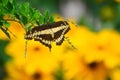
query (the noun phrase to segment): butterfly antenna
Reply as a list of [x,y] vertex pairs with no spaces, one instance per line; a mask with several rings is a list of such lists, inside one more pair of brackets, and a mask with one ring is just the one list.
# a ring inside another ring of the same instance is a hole
[[72,43],[68,37],[63,38],[74,48],[72,49],[77,49]]
[[25,47],[24,58],[26,58],[27,52],[27,47],[28,41],[26,39],[25,43]]

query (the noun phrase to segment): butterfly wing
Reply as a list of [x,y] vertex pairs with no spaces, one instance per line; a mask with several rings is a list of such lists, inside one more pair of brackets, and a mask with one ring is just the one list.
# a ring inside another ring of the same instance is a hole
[[[35,41],[39,41],[44,45],[50,48],[48,49],[51,49],[51,41],[53,41],[52,35],[51,34],[47,34],[43,33],[45,34],[34,34],[33,38],[34,38]],[[39,33],[38,31],[37,33]]]
[[64,35],[62,33],[64,29],[63,29],[55,33],[54,34],[54,40],[56,43],[56,45],[61,45],[63,43],[64,39]]
[[31,31],[27,31],[29,32],[26,32],[26,34],[24,38],[27,40],[32,40],[33,38],[32,33],[31,35]]
[[50,48],[48,49],[51,49],[51,45],[52,37],[50,34],[46,34],[42,35],[38,35],[34,37],[35,42],[36,41],[39,41],[44,45],[48,47]]
[[[62,44],[64,40],[64,36],[70,29],[69,24],[68,23],[64,21],[65,22],[61,22],[61,24],[60,24],[58,29],[60,29],[54,33],[54,39],[56,43],[56,45],[61,45]],[[54,28],[53,31],[55,31]]]
[[48,24],[40,26],[37,26],[28,31],[25,36],[25,39],[29,40],[34,39],[35,41],[39,41],[44,45],[48,47],[50,50],[51,48],[51,42],[54,41],[56,42],[56,45],[61,45],[62,44],[64,40],[64,36],[70,29],[69,24],[65,21],[60,21],[50,24]]

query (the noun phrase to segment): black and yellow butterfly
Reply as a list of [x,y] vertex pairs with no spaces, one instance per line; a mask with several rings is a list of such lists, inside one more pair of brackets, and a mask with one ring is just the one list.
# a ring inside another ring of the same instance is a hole
[[59,22],[49,23],[51,24],[46,24],[39,26],[37,26],[26,32],[25,37],[26,40],[30,40],[34,39],[36,41],[40,41],[43,45],[47,46],[51,51],[52,45],[51,47],[51,42],[56,42],[56,45],[61,45],[63,43],[65,36],[64,36],[70,29],[70,27],[68,23],[66,22],[68,21],[57,21]]

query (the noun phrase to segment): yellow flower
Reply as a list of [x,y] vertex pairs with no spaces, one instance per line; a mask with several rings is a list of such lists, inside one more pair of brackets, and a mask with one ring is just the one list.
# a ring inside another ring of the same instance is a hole
[[[10,23],[10,25],[8,29],[7,28],[7,32],[8,32],[10,36],[10,40],[14,39],[19,36],[17,35],[19,34],[23,34],[24,36],[25,32],[25,31],[23,27],[25,26],[22,26],[19,22],[18,23],[16,19],[16,21],[12,21],[10,16],[9,15],[5,15],[4,18],[6,20]],[[2,33],[4,32],[0,29],[0,35],[1,33],[0,38],[1,39],[8,40],[8,37],[4,34],[6,33]],[[1,26],[5,29],[6,29],[5,26]],[[10,20],[11,20],[11,21],[10,22]]]
[[110,74],[110,76],[111,80],[120,80],[120,69],[118,68],[116,68],[112,70]]
[[19,37],[12,41],[10,43],[6,48],[6,50],[7,54],[8,54],[14,58],[15,58],[15,60],[18,65],[23,64],[24,61],[27,59],[32,60],[32,58],[43,58],[41,57],[47,55],[45,54],[50,54],[50,52],[48,48],[43,45],[38,41],[36,41],[32,40],[28,41],[28,43],[26,47],[27,48],[26,55],[26,59],[25,58],[24,56],[25,52],[25,42],[24,35],[19,35]]
[[[108,76],[108,70],[105,65],[101,62],[97,62],[87,63],[83,61],[83,63],[81,64],[84,64],[80,67],[80,71],[79,75],[77,75],[79,79],[88,80],[106,80]],[[79,78],[79,76],[80,76],[80,77]]]
[[[85,26],[76,27],[74,24],[70,24],[71,29],[66,36],[69,37],[69,38],[71,42],[77,49],[73,49],[73,48],[69,43],[68,45],[67,41],[64,41],[62,45],[57,47],[58,48],[54,47],[53,48],[54,50],[52,51],[56,51],[54,53],[60,50],[60,57],[62,57],[61,61],[63,62],[64,79],[67,80],[72,80],[70,79],[79,80],[104,80],[106,79],[108,74],[108,70],[107,68],[102,61],[103,57],[99,56],[100,55],[102,54],[97,54],[95,53],[96,51],[96,46],[94,42],[97,40],[97,34],[94,33],[89,30],[90,29],[85,28]],[[94,45],[93,47],[90,45]],[[93,51],[94,53],[92,53]],[[94,76],[95,75],[97,76]]]
[[90,43],[94,42],[94,41],[96,37],[96,35],[84,26],[77,27],[74,25],[75,26],[71,26],[71,31],[69,31],[67,36],[68,36],[71,42],[77,49],[78,50],[82,51],[86,51],[86,50],[82,48],[86,48],[87,45],[90,45]]
[[120,51],[119,47],[120,43],[120,36],[116,31],[110,30],[103,30],[99,33],[98,37],[99,37],[97,41],[99,42],[97,43],[99,47],[101,53],[102,52],[101,54],[103,55],[103,60],[107,67],[112,68],[117,67],[115,66],[119,65],[120,61],[119,57],[120,58],[119,54],[120,56]]
[[[53,80],[53,78],[51,74],[51,73],[46,72],[43,70],[42,69],[42,68],[35,66],[37,67],[35,67],[31,65],[24,65],[21,67],[17,67],[14,63],[10,62],[9,61],[6,65],[6,68],[8,75],[5,79],[6,80]],[[27,67],[28,67],[28,66],[32,68],[34,68],[34,72],[32,73],[29,72],[31,71],[27,71],[26,68]],[[30,62],[29,64],[31,64]]]
[[[6,64],[6,66],[7,72],[9,76],[6,80],[24,80],[22,79],[27,80],[36,80],[35,78],[37,77],[38,78],[40,77],[40,79],[37,79],[38,80],[52,80],[51,78],[53,77],[52,72],[54,72],[58,66],[58,62],[60,61],[58,57],[55,56],[57,56],[57,52],[56,54],[52,54],[47,47],[43,45],[38,41],[36,41],[32,40],[28,41],[27,47],[25,48],[27,48],[27,52],[25,53],[27,53],[26,58],[24,57],[25,47],[25,42],[24,35],[22,34],[18,34],[18,37],[11,41],[9,45],[6,47],[6,51],[8,55],[10,55],[12,57],[12,61],[10,63]],[[16,74],[17,75],[12,75],[12,74]],[[41,77],[42,75],[42,79]]]
[[[24,29],[18,22],[10,21],[8,22],[10,22],[10,26],[7,31],[9,34],[11,39],[10,40],[17,38],[19,34],[23,34],[24,35],[25,34],[25,30]],[[3,39],[8,40],[8,38],[2,30],[0,28],[0,32],[1,36],[0,34],[0,39]]]
[[[67,80],[72,80],[70,79],[79,80],[106,80],[109,74],[111,68],[112,69],[113,69],[120,64],[120,51],[119,47],[120,43],[120,35],[115,31],[111,30],[103,30],[98,33],[93,32],[84,26],[80,26],[76,27],[76,25],[70,22],[68,22],[70,26],[71,30],[65,35],[65,41],[60,46],[56,46],[55,42],[52,43],[52,49],[50,53],[49,49],[45,46],[43,45],[38,41],[36,41],[32,40],[28,41],[27,47],[25,47],[25,43],[24,34],[23,34],[16,33],[18,37],[11,41],[9,45],[7,46],[6,51],[13,59],[5,65],[9,76],[5,79],[8,80],[33,80],[37,79],[38,80],[52,80],[55,76],[53,75],[59,67],[59,63],[61,62],[63,63],[64,79]],[[118,80],[120,79],[115,76],[119,74],[117,74],[113,75],[112,73],[112,78]],[[26,59],[24,56],[25,48],[27,48],[27,52]],[[25,33],[23,32],[25,31],[21,30],[22,33]],[[76,49],[73,48],[75,47]]]
[[5,40],[9,40],[9,39],[4,32],[0,29],[0,39]]
[[103,63],[104,62],[94,62],[90,63],[86,62],[83,58],[84,57],[80,55],[78,51],[78,53],[69,52],[69,53],[64,55],[64,59],[63,61],[64,65],[64,69],[65,73],[64,72],[65,76],[65,80],[72,80],[70,79],[79,80],[105,80],[107,79],[108,71],[108,70]]
[[[81,55],[84,60],[82,63],[86,65],[81,65],[83,66],[82,69],[85,69],[89,74],[84,73],[86,74],[82,75],[86,77],[86,79],[84,80],[91,80],[89,79],[94,80],[92,79],[98,80],[97,77],[101,77],[98,79],[102,80],[105,80],[107,78],[108,72],[107,74],[108,70],[108,69],[112,69],[120,64],[120,54],[119,50],[120,51],[119,47],[120,43],[120,38],[119,34],[115,31],[111,30],[112,31],[108,30],[102,30],[101,32],[97,33],[92,32],[83,26],[78,27],[77,26],[75,30],[74,28],[72,32],[72,28],[76,26],[75,25],[71,26],[71,31],[69,31],[67,35],[74,46],[78,49],[75,50],[78,51],[78,54]],[[63,43],[64,46],[62,47],[63,49],[63,51],[68,50],[68,52],[71,50],[70,45],[68,48],[68,44]],[[68,75],[72,75],[71,77],[76,73],[78,72],[76,72],[74,74],[74,70],[75,68],[75,72],[76,71],[80,71],[76,69],[79,69],[77,68],[76,67],[72,70],[71,68],[69,69],[73,71],[72,72]],[[91,65],[94,67],[95,64],[95,71],[87,68],[91,67],[92,66]],[[76,63],[76,60],[75,62],[69,61],[74,59],[69,59],[68,62]],[[96,72],[98,76],[94,77],[94,76]],[[88,78],[85,76],[89,75],[89,77]],[[72,52],[74,53],[70,53],[73,54],[77,52]],[[70,67],[73,66],[71,63]],[[82,79],[83,80],[80,75],[79,75],[81,79],[80,80]],[[65,51],[64,53],[66,53]],[[73,55],[72,57],[74,57]],[[73,65],[75,66],[75,64]],[[82,67],[78,67],[80,68]],[[81,71],[80,73],[82,73]],[[73,72],[73,74],[72,73]]]
[[[34,40],[28,42],[27,50],[27,54],[26,58],[24,57],[25,41],[23,37],[23,35],[19,35],[19,38],[13,41],[7,46],[6,50],[9,55],[12,56],[12,61],[6,65],[7,72],[10,77],[8,77],[8,80],[10,79],[15,80],[35,80],[37,79],[32,79],[38,77],[38,79],[40,76],[40,79],[37,80],[51,80],[53,79],[51,79],[53,75],[51,75],[54,70],[58,67],[58,63],[59,61],[55,55],[51,53],[50,52],[48,48],[47,48],[39,42],[35,41],[32,41]],[[16,75],[11,75],[14,74],[15,74],[16,72]],[[20,47],[15,47],[18,46]]]
[[[25,59],[24,56],[21,54],[16,52],[17,56],[16,54],[16,58],[15,55],[12,60],[6,64],[6,68],[8,75],[8,80],[12,79],[13,80],[37,80],[35,79],[40,80],[53,80],[53,76],[52,73],[57,69],[59,61],[57,57],[53,54],[47,53],[42,53],[47,51],[40,52],[39,50],[40,53],[39,53],[35,51],[34,52],[32,50],[29,50],[33,52],[34,53],[31,53],[29,54],[28,52],[28,55]],[[36,47],[34,46],[30,46],[34,48]],[[39,46],[38,48],[40,48]],[[15,74],[17,75],[14,75]]]
[[10,30],[16,37],[18,33],[19,34],[23,34],[24,36],[25,32],[25,31],[23,27],[25,26],[23,26],[19,23],[14,21],[10,21],[10,25],[11,24],[9,28],[9,32]]
[[119,57],[120,51],[119,53],[120,38],[118,33],[114,31],[104,30],[99,33],[96,33],[90,32],[87,28],[81,27],[73,33],[70,35],[74,35],[69,37],[71,38],[70,39],[71,41],[77,49],[78,51],[79,49],[80,54],[84,56],[85,60],[89,63],[96,61],[103,61],[104,65],[105,63],[107,67],[112,68],[116,66],[120,63]]

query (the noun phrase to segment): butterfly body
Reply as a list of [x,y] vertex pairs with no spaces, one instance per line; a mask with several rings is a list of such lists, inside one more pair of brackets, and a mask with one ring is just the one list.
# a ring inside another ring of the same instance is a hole
[[35,41],[39,41],[44,45],[50,48],[48,49],[51,49],[51,42],[56,42],[56,45],[61,45],[62,44],[64,40],[64,36],[70,29],[70,28],[69,24],[65,21],[57,21],[59,22],[50,23],[52,24],[47,24],[39,26],[37,26],[33,28],[27,32],[26,33],[25,38],[26,40],[30,40],[34,39]]

